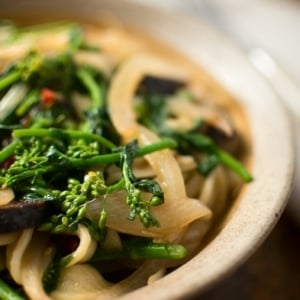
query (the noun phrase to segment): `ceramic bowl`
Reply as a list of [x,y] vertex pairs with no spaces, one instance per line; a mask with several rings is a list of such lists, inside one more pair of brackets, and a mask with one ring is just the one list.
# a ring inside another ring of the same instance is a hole
[[247,186],[217,235],[192,259],[171,273],[149,286],[143,287],[123,296],[122,299],[154,299],[158,300],[177,299],[185,299],[193,295],[198,295],[229,274],[246,260],[264,240],[278,220],[284,208],[289,194],[293,171],[293,161],[292,140],[288,119],[276,96],[260,76],[256,73],[242,53],[233,45],[223,37],[201,21],[165,10],[159,10],[125,1],[97,0],[54,0],[50,1],[30,0],[2,0],[0,14],[2,18],[21,18],[30,16],[34,18],[49,18],[47,17],[84,19],[93,22],[97,22],[101,11],[109,12],[118,18],[125,24],[135,27],[175,48],[204,68],[239,101],[244,108],[249,125],[252,146],[251,171],[255,179],[252,183]]

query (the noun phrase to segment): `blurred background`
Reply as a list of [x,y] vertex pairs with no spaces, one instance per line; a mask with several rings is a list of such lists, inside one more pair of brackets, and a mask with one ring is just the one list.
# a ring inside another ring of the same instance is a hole
[[201,295],[197,295],[194,299],[209,300],[241,300],[300,300],[300,174],[300,165],[298,157],[300,157],[300,0],[294,0],[153,0],[149,1],[141,0],[131,0],[148,5],[157,6],[162,9],[175,10],[206,22],[228,38],[248,56],[250,62],[268,83],[287,108],[294,133],[296,156],[296,171],[292,195],[289,200],[288,206],[275,228],[263,244],[248,261],[226,279]]
[[300,63],[298,58],[300,53],[300,0],[162,0],[153,0],[149,1],[143,0],[131,0],[149,5],[162,7],[165,9],[174,9],[189,14],[194,17],[199,17],[217,28],[224,34],[228,36],[245,49],[255,47],[261,47],[272,54],[287,70],[292,77],[300,84]]

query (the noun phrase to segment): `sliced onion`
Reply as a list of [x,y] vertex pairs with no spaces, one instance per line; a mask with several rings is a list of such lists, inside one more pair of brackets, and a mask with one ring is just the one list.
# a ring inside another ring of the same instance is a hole
[[127,142],[137,137],[138,131],[138,126],[133,106],[133,100],[136,89],[143,78],[147,75],[162,77],[168,78],[181,81],[186,81],[188,77],[187,71],[179,67],[169,63],[153,55],[143,53],[130,58],[121,65],[112,80],[108,95],[108,107],[113,124],[122,137],[124,142]]
[[[172,234],[197,219],[205,217],[209,217],[211,213],[209,209],[197,200],[188,198],[186,192],[184,180],[179,166],[171,150],[165,150],[152,153],[145,156],[149,163],[152,167],[164,192],[165,198],[165,203],[152,209],[154,213],[161,223],[161,230],[166,234]],[[159,140],[159,139],[154,133],[143,127],[139,127],[139,141],[142,146],[150,144]]]
[[[129,208],[126,202],[126,192],[123,190],[107,195],[105,199],[96,199],[88,205],[88,209],[87,216],[97,221],[101,212],[104,207],[107,212],[107,226],[117,231],[134,235],[168,239],[172,236],[174,240],[183,228],[195,220],[210,216],[211,212],[207,207],[202,204],[199,200],[188,198],[186,194],[184,182],[181,171],[172,151],[168,150],[163,150],[147,155],[146,158],[154,171],[155,175],[163,190],[165,195],[165,203],[156,207],[152,207],[151,210],[160,223],[160,227],[153,227],[145,228],[137,218],[133,221],[126,220],[129,213]],[[143,146],[154,142],[158,139],[154,134],[143,128],[140,128],[140,141]]]

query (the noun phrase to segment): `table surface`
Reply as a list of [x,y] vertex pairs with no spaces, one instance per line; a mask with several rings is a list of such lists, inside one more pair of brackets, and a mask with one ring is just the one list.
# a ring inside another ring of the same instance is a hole
[[235,272],[223,281],[218,284],[204,294],[194,299],[209,300],[234,300],[238,299],[249,300],[296,300],[300,299],[300,228],[296,226],[289,218],[286,212],[282,217],[272,232],[262,245],[248,261],[244,264]]

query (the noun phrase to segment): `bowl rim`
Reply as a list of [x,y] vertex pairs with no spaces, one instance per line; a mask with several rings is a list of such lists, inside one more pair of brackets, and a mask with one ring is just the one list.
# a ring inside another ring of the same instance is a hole
[[84,15],[96,20],[99,11],[106,10],[110,11],[124,22],[130,26],[137,26],[149,34],[158,34],[157,38],[174,47],[209,71],[212,76],[241,102],[245,109],[249,122],[252,136],[259,133],[253,141],[253,165],[252,172],[256,180],[248,186],[244,192],[242,200],[226,225],[220,232],[199,254],[176,270],[148,286],[143,287],[121,297],[121,299],[178,299],[190,296],[196,293],[201,293],[232,272],[250,256],[264,240],[276,224],[286,205],[290,191],[294,167],[294,157],[290,124],[287,114],[272,89],[253,68],[239,48],[217,31],[201,20],[181,13],[152,7],[127,0],[120,1],[100,0],[54,0],[50,1],[28,0],[2,0],[0,16],[10,17],[42,11],[55,13],[60,16],[64,15],[78,17]]

